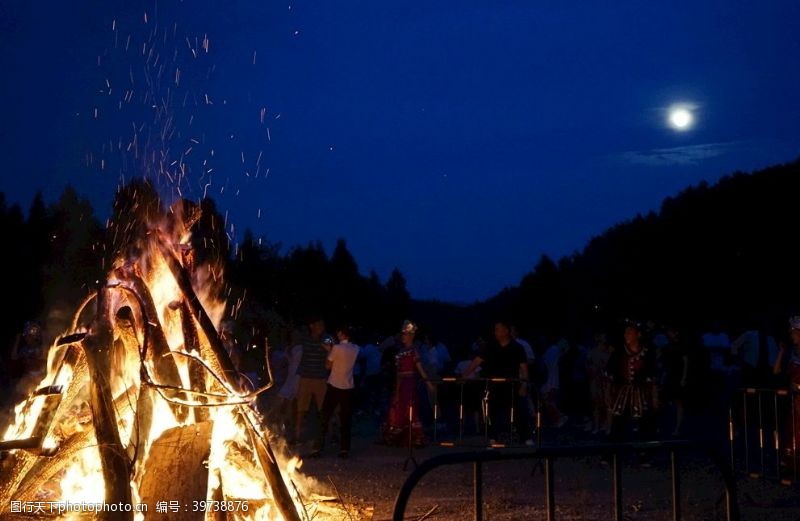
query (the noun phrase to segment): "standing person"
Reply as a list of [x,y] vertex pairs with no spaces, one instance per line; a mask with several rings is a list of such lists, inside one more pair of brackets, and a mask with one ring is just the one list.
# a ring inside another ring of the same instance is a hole
[[607,340],[607,336],[603,333],[595,334],[595,345],[588,353],[586,361],[586,370],[589,382],[589,389],[592,411],[591,434],[596,434],[601,431],[608,435],[610,428],[610,413],[609,408],[610,382],[605,372],[613,349]]
[[12,390],[14,398],[10,403],[16,403],[29,392],[29,387],[39,383],[46,372],[47,358],[47,352],[44,348],[43,333],[41,326],[36,322],[30,321],[25,323],[22,333],[18,335],[10,354],[11,366],[17,369],[11,373],[16,381]]
[[656,364],[653,351],[645,345],[642,336],[642,325],[633,321],[628,321],[624,331],[624,347],[614,352],[610,357],[607,370],[612,379],[614,386],[612,409],[613,417],[610,437],[612,441],[619,442],[625,441],[632,435],[641,440],[651,439],[655,435],[656,423],[655,411],[658,405],[657,389],[655,384]]
[[380,415],[381,398],[381,351],[375,343],[369,343],[359,350],[359,358],[364,360],[364,377],[361,384],[362,390],[361,392],[362,396],[359,400],[361,408],[374,414]]
[[382,387],[380,393],[381,412],[388,410],[396,386],[397,362],[397,356],[401,342],[400,338],[402,334],[390,335],[379,343],[379,350],[381,353],[381,379]]
[[419,419],[416,387],[418,375],[426,382],[428,389],[433,387],[419,359],[418,348],[415,338],[418,326],[407,319],[402,326],[400,336],[400,342],[395,358],[396,375],[394,390],[386,423],[382,427],[382,435],[385,442],[390,445],[405,446],[410,442],[416,446],[422,445],[424,440],[422,425]]
[[296,434],[295,425],[297,413],[297,394],[299,383],[299,376],[297,373],[302,356],[303,345],[296,339],[294,333],[290,339],[291,346],[287,348],[287,368],[285,380],[278,393],[279,399],[278,415],[280,424],[285,434],[290,438]]
[[530,343],[524,339],[520,337],[518,328],[514,325],[511,325],[511,335],[512,339],[522,346],[525,353],[528,364],[530,369],[531,364],[535,361],[535,354],[533,349]]
[[669,325],[666,331],[667,344],[663,347],[664,379],[662,383],[666,400],[673,405],[675,413],[674,426],[671,436],[676,437],[682,435],[685,412],[685,403],[689,396],[688,387],[690,371],[690,352],[687,344],[683,339],[680,329],[674,325]]
[[300,442],[304,419],[313,401],[316,406],[317,412],[321,412],[327,386],[328,370],[325,365],[328,353],[334,342],[322,342],[329,338],[325,333],[325,323],[321,318],[313,317],[308,320],[308,337],[302,342],[302,352],[297,374],[299,376],[297,396],[297,415],[295,427],[295,441]]
[[781,341],[779,349],[779,354],[773,366],[774,375],[788,375],[792,409],[786,422],[788,426],[785,430],[791,433],[784,444],[787,448],[787,455],[797,459],[797,454],[793,454],[793,447],[800,447],[800,429],[793,427],[800,419],[800,374],[800,316],[790,317],[789,324],[792,346],[790,347]]
[[568,421],[568,416],[562,412],[559,407],[560,397],[560,383],[561,359],[565,352],[570,348],[567,339],[561,338],[558,342],[549,346],[544,353],[542,357],[543,364],[546,368],[546,380],[542,385],[540,390],[543,406],[547,413],[552,424],[557,428],[563,427]]
[[528,376],[527,360],[523,347],[512,338],[510,323],[500,320],[494,324],[495,342],[475,357],[470,365],[464,372],[463,378],[469,378],[478,366],[482,367],[482,376],[490,378],[521,380],[510,389],[507,382],[492,382],[488,385],[489,431],[490,444],[494,444],[501,434],[507,432],[511,435],[512,406],[516,414],[512,417],[520,440],[530,446],[534,445],[527,412]]
[[[425,334],[423,342],[420,348],[420,358],[424,369],[429,379],[438,380],[447,370],[451,364],[452,360],[449,351],[445,345],[429,334]],[[433,421],[433,418],[438,398],[438,389],[435,385],[419,391],[426,393],[428,400],[428,407],[425,408],[425,421]]]
[[324,448],[329,423],[332,415],[337,406],[339,407],[340,439],[340,448],[338,456],[344,458],[348,457],[351,445],[351,429],[354,386],[354,368],[359,352],[359,346],[351,342],[351,331],[349,327],[343,326],[336,330],[337,343],[331,349],[326,360],[326,366],[331,370],[327,383],[327,388],[322,408],[322,420],[320,442],[314,454],[319,455]]
[[702,335],[702,343],[708,352],[711,374],[710,382],[712,392],[713,408],[708,412],[728,411],[731,399],[735,391],[740,386],[741,372],[740,362],[733,352],[730,337],[724,329],[720,321],[713,323],[710,331]]

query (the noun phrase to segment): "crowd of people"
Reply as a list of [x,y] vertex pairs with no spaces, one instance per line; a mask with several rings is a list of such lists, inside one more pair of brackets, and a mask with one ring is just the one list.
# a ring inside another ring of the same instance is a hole
[[[725,432],[723,428],[707,429],[712,424],[722,426],[734,393],[744,386],[800,389],[800,317],[792,317],[782,336],[757,327],[726,331],[721,322],[712,324],[704,334],[689,334],[676,325],[627,320],[606,331],[587,332],[579,341],[565,337],[526,341],[512,322],[496,320],[491,338],[480,337],[470,345],[453,351],[408,319],[397,332],[379,340],[356,345],[352,328],[340,323],[330,334],[322,317],[312,317],[286,344],[269,350],[263,364],[252,363],[253,353],[238,339],[234,322],[224,320],[219,334],[243,383],[254,387],[265,383],[269,366],[274,385],[258,404],[267,420],[293,444],[312,443],[311,455],[322,455],[329,437],[337,440],[339,457],[350,455],[353,417],[361,416],[379,424],[375,439],[393,446],[423,446],[435,432],[444,437],[481,436],[491,445],[535,445],[537,429],[548,428],[555,434],[568,431],[596,439],[620,441],[690,436],[699,431]],[[39,325],[29,322],[11,350],[11,364],[6,368],[19,378],[41,377],[46,354]],[[793,416],[800,417],[800,400],[796,400]]]
[[[324,321],[317,317],[308,323],[308,331],[285,348],[276,350],[271,357],[282,379],[269,413],[293,444],[313,441],[312,456],[322,453],[333,412],[338,408],[340,455],[349,455],[353,415],[375,416],[380,426],[375,436],[379,442],[398,446],[426,444],[435,428],[441,439],[458,435],[483,436],[490,445],[535,445],[537,427],[551,429],[553,436],[578,434],[597,440],[622,441],[691,436],[709,430],[723,434],[729,403],[736,390],[744,386],[785,387],[791,384],[800,389],[800,317],[792,319],[784,337],[753,328],[731,334],[715,323],[703,334],[689,334],[676,325],[628,320],[609,330],[587,334],[582,341],[571,341],[566,337],[528,342],[509,321],[496,320],[491,339],[480,338],[466,348],[452,351],[408,320],[403,323],[398,333],[360,347],[352,343],[352,330],[337,328],[335,339],[326,333]],[[319,413],[318,429],[307,420],[313,406]]]

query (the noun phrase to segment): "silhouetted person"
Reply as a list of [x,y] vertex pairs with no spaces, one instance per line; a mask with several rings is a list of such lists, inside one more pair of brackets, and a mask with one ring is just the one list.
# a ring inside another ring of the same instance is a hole
[[796,394],[800,392],[800,316],[794,316],[789,320],[789,324],[792,347],[780,343],[780,351],[773,367],[774,375],[787,375],[790,391],[794,395],[791,401],[793,410],[788,414],[787,427],[783,430],[793,433],[794,438],[792,441],[792,435],[787,436],[787,453],[796,459],[798,454],[793,454],[792,447],[800,447],[800,429],[795,424],[800,421],[800,395]]
[[655,435],[656,427],[656,417],[655,412],[658,406],[658,398],[655,380],[656,374],[656,363],[653,350],[644,345],[642,334],[642,327],[638,322],[629,321],[625,327],[623,348],[615,351],[610,358],[607,371],[614,383],[614,397],[612,407],[613,416],[610,440],[621,443],[631,438],[642,440],[652,439]]
[[478,366],[482,366],[481,376],[487,378],[522,380],[514,385],[504,382],[490,382],[488,386],[489,428],[488,428],[490,443],[495,443],[501,434],[508,432],[511,436],[511,408],[514,407],[514,424],[520,440],[527,445],[534,445],[527,412],[528,378],[528,368],[527,359],[523,347],[512,338],[510,326],[506,321],[497,321],[494,326],[495,342],[491,343],[475,357],[469,367],[463,373],[463,378],[469,378]]
[[321,412],[327,386],[328,370],[326,366],[326,360],[332,343],[325,342],[325,322],[320,318],[314,317],[308,320],[308,336],[302,343],[302,351],[297,373],[299,377],[297,392],[297,416],[295,426],[295,441],[299,443],[302,431],[303,423],[312,403],[316,404],[317,412]]

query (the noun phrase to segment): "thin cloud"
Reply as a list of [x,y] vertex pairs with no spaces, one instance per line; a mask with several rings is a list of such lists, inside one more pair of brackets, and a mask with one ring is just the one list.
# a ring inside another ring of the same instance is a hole
[[624,152],[621,156],[622,160],[630,164],[658,167],[663,166],[691,166],[696,165],[705,160],[723,155],[737,146],[736,141],[726,143],[712,143],[669,148]]

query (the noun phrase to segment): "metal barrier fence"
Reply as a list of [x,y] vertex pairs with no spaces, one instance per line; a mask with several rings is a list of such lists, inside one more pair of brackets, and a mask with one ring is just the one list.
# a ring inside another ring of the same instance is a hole
[[800,397],[797,390],[749,387],[740,390],[734,398],[728,412],[728,437],[730,452],[730,463],[734,471],[741,472],[753,478],[772,478],[786,485],[798,483],[798,456],[797,451],[800,433]]
[[449,465],[473,463],[473,492],[475,521],[483,520],[483,463],[488,462],[516,460],[544,460],[545,482],[545,504],[548,521],[554,521],[556,513],[555,500],[554,462],[558,458],[569,458],[593,456],[611,456],[613,472],[612,494],[615,521],[621,521],[623,517],[621,455],[633,452],[669,452],[671,467],[673,521],[681,520],[680,477],[676,451],[700,450],[716,465],[721,474],[725,490],[726,520],[739,521],[735,475],[723,457],[705,445],[687,441],[665,441],[655,442],[577,446],[545,447],[523,451],[487,450],[468,452],[451,453],[435,456],[423,462],[408,477],[397,495],[393,513],[393,521],[403,521],[411,493],[425,475],[436,468]]
[[[500,448],[514,444],[513,434],[522,414],[528,415],[533,425],[530,433],[523,439],[518,439],[519,445],[535,433],[536,446],[541,446],[542,406],[538,395],[529,389],[527,397],[518,397],[518,389],[523,380],[516,378],[473,378],[465,379],[452,377],[429,380],[436,386],[435,399],[433,406],[433,443],[445,446],[456,446],[465,440],[466,425],[470,420],[466,415],[477,412],[482,426],[482,435],[486,445],[490,437],[489,431],[492,418],[497,416],[492,409],[491,393],[507,393],[508,400],[499,400],[509,407],[502,415],[508,419],[508,424],[495,426],[502,429],[508,428],[511,438],[507,443],[494,443],[493,447]],[[457,427],[449,436],[444,436],[440,429],[440,423],[443,419],[451,425],[455,423]]]

